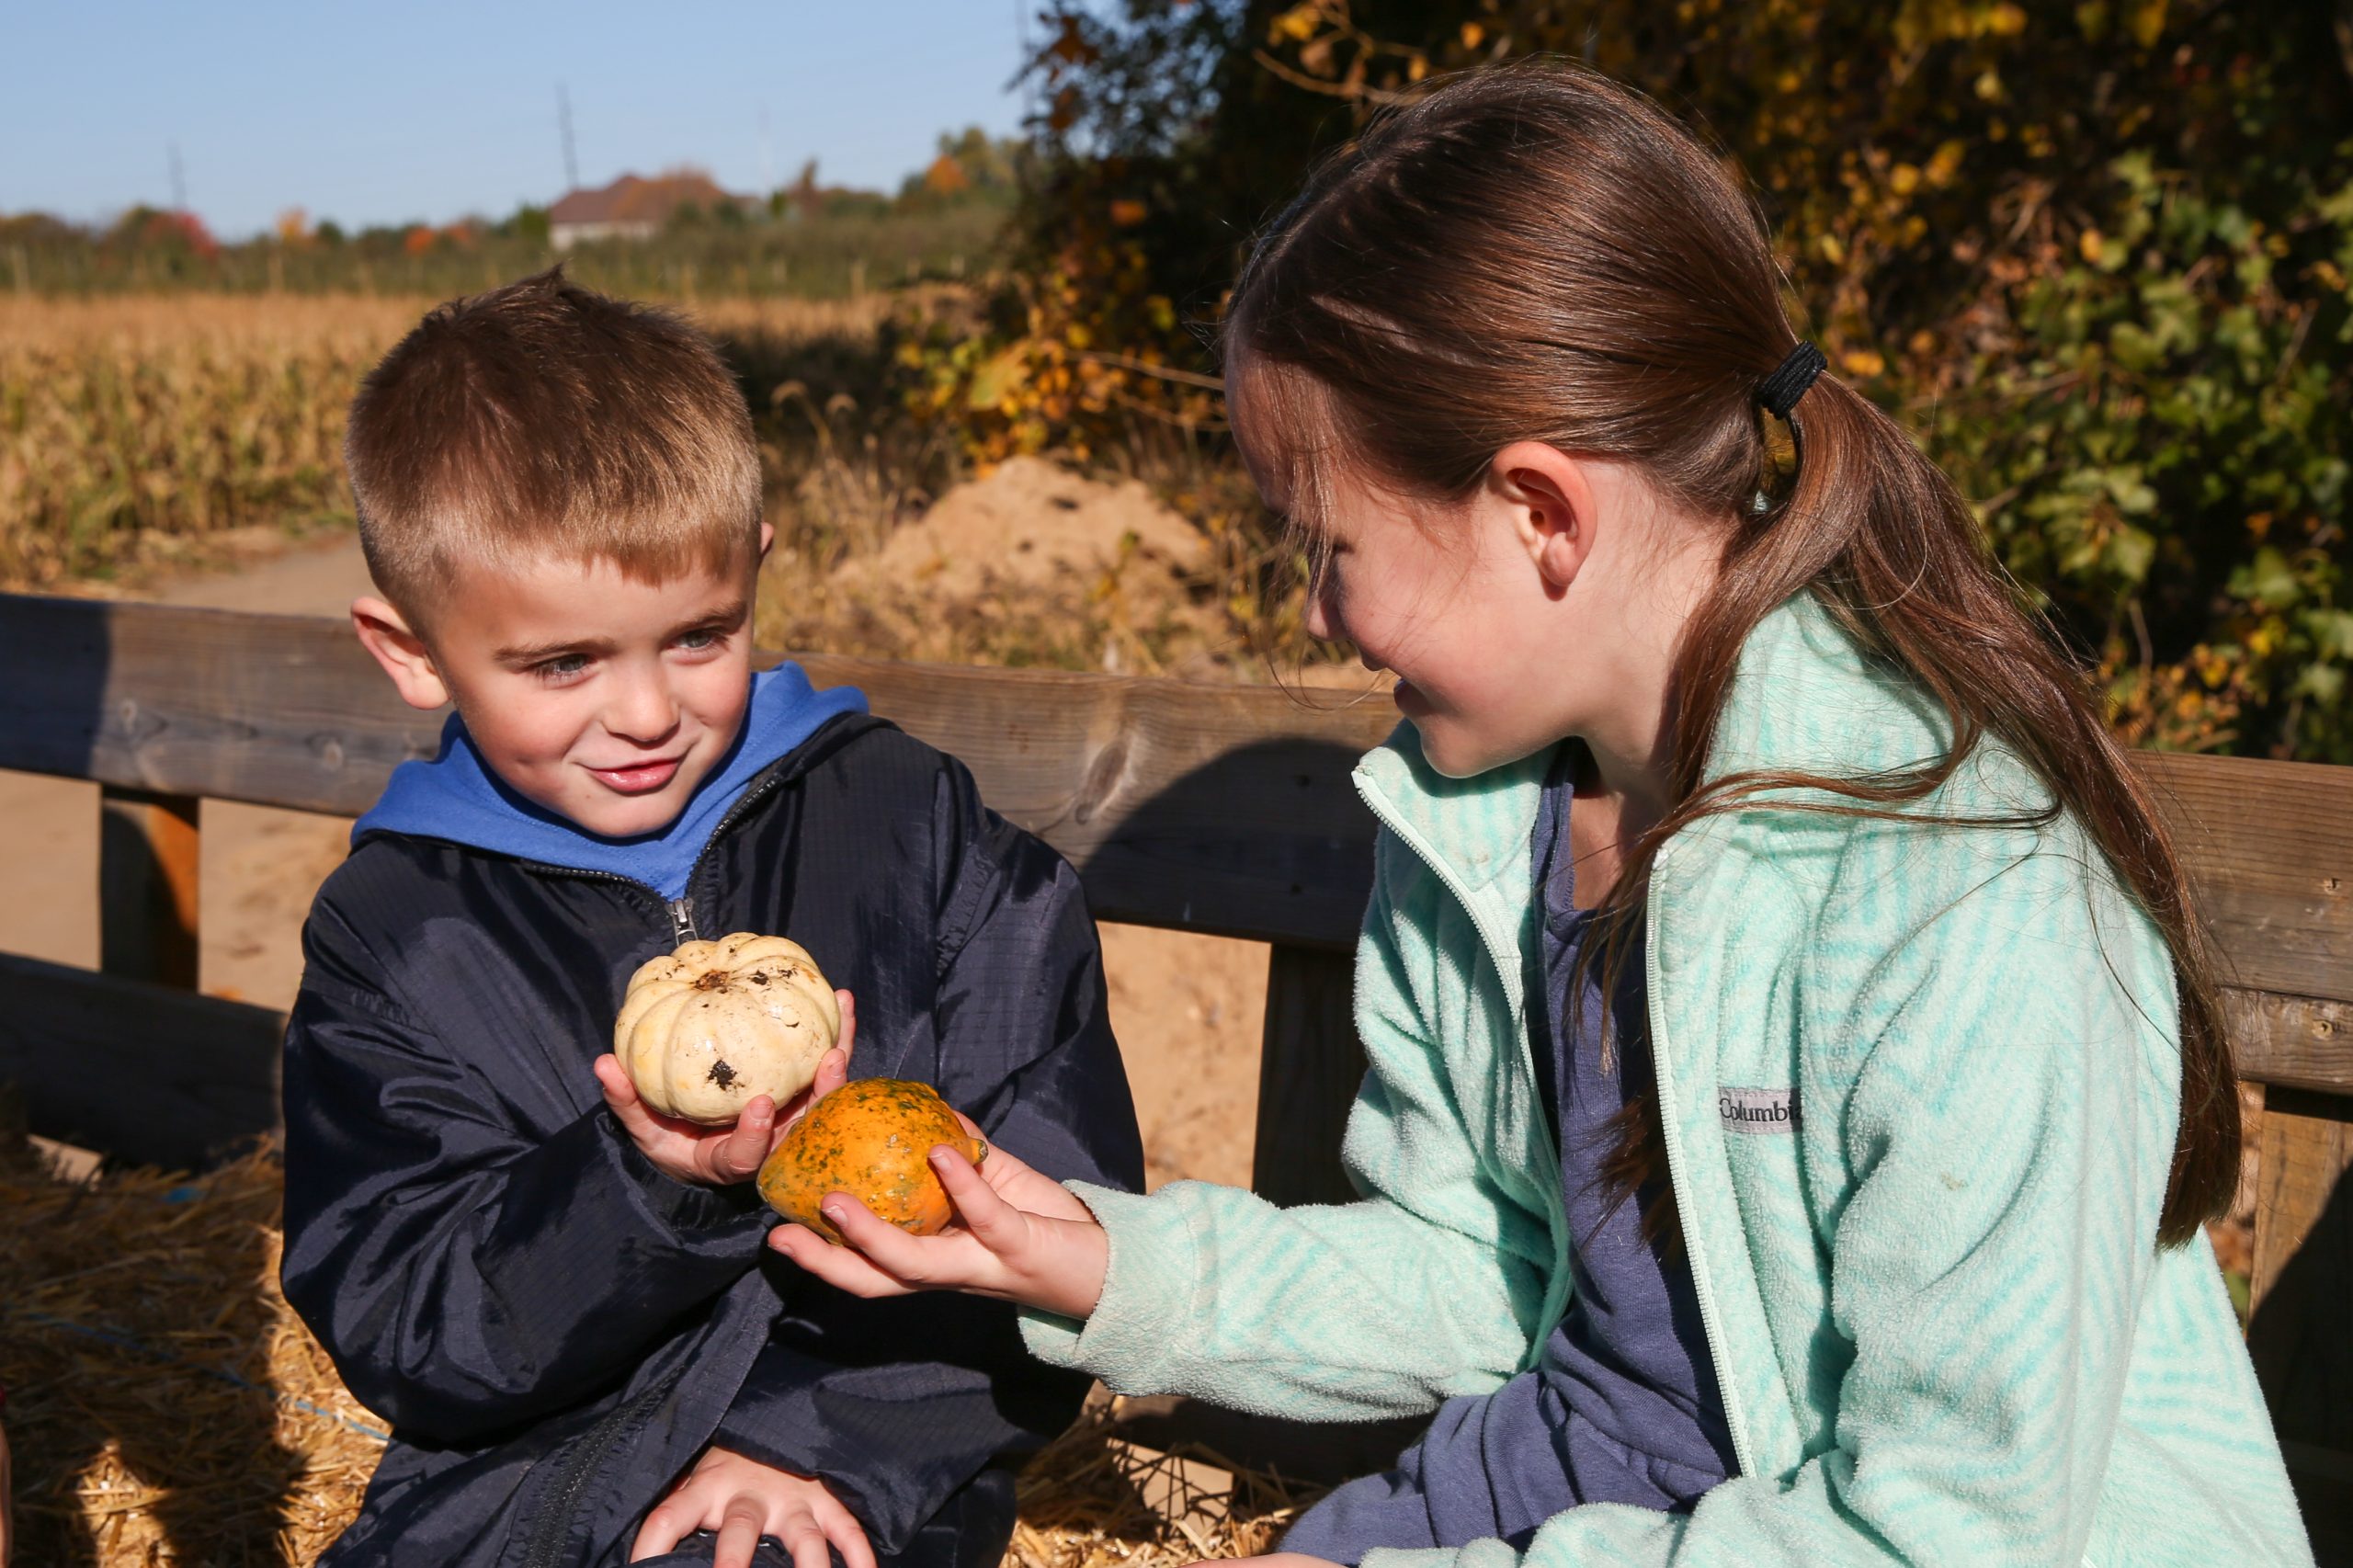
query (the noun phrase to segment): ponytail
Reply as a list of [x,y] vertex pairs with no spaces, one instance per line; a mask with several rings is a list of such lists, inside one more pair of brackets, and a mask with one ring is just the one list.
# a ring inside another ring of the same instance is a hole
[[[1988,561],[1979,523],[1948,478],[1886,414],[1836,378],[1822,378],[1790,411],[1799,462],[1790,495],[1731,541],[1715,590],[1693,616],[1678,655],[1677,687],[1683,704],[1671,765],[1677,804],[1640,846],[1620,891],[1638,901],[1658,846],[1680,828],[1767,791],[1798,787],[1845,796],[1856,814],[1890,815],[1941,788],[1989,733],[2014,750],[2051,792],[2044,810],[2014,817],[1958,819],[1960,825],[2046,826],[2066,813],[2080,824],[2165,938],[2178,979],[2182,1108],[2158,1234],[2163,1244],[2180,1245],[2229,1206],[2238,1179],[2239,1112],[2213,944],[2193,908],[2185,869],[2145,784],[2102,721],[2097,695],[2085,675],[2063,656],[2054,628],[2023,609],[2017,588]],[[1767,770],[1705,779],[1703,771],[1740,649],[1767,612],[1798,593],[1811,592],[1862,646],[1902,668],[1933,696],[1952,722],[1953,739],[1944,756],[1915,770],[1861,781]]]
[[[1693,515],[1726,518],[1721,571],[1677,652],[1670,809],[1633,848],[1582,961],[1622,965],[1660,845],[1702,818],[1791,788],[1820,793],[1798,809],[1910,820],[1988,735],[2013,750],[2048,790],[2046,809],[1994,822],[2038,826],[2074,817],[2164,937],[2180,990],[2181,1112],[2158,1238],[2178,1245],[2228,1205],[2237,1179],[2238,1112],[2211,944],[2195,915],[2181,863],[2145,787],[2105,726],[2092,685],[1990,558],[1980,524],[1949,482],[1888,415],[1834,376],[1777,377],[1796,348],[1760,213],[1721,161],[1648,99],[1586,69],[1540,62],[1461,74],[1385,117],[1323,165],[1252,253],[1226,316],[1226,342],[1307,389],[1296,424],[1329,434],[1410,492],[1448,500],[1470,494],[1503,448],[1522,438],[1635,466]],[[1810,592],[1862,646],[1918,681],[1949,715],[1952,742],[1942,758],[1893,775],[1843,779],[1773,769],[1710,779],[1705,769],[1741,648],[1768,612]],[[1655,1096],[1631,1085],[1620,1143],[1603,1168],[1614,1191],[1665,1190]],[[1759,512],[1750,505],[1769,465],[1761,400],[1786,414],[1799,460],[1785,493]],[[1672,1227],[1673,1205],[1653,1201],[1646,1221],[1654,1233]],[[1298,444],[1310,469],[1331,442]]]

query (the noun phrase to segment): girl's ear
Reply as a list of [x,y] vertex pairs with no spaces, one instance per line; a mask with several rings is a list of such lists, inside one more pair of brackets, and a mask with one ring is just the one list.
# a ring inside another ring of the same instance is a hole
[[415,709],[438,709],[451,700],[448,687],[438,672],[429,650],[395,608],[381,598],[363,596],[353,602],[350,611],[357,637],[390,676],[404,702]]
[[1514,534],[1554,597],[1566,590],[1583,568],[1593,549],[1596,519],[1595,494],[1584,464],[1548,444],[1529,441],[1514,443],[1498,453],[1489,470],[1489,486],[1495,499],[1506,508]]

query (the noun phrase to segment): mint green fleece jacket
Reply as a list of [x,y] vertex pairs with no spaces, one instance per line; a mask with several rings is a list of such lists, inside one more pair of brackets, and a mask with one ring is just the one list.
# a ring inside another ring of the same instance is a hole
[[[1526,1547],[1529,1568],[1594,1564],[2310,1563],[2311,1553],[2220,1274],[2206,1242],[2160,1251],[2154,1238],[2177,1128],[2179,1077],[2176,988],[2165,946],[2076,825],[1956,827],[1758,808],[1702,820],[1663,847],[1648,904],[1648,1005],[1670,1174],[1739,1469],[1687,1517],[1602,1504],[1558,1515]],[[1034,1312],[1023,1320],[1032,1351],[1130,1393],[1178,1392],[1256,1412],[1329,1420],[1423,1412],[1527,1369],[1567,1305],[1569,1236],[1525,1032],[1523,975],[1536,949],[1528,852],[1543,759],[1453,781],[1427,767],[1408,726],[1362,760],[1356,782],[1382,827],[1357,967],[1356,1017],[1370,1062],[1342,1151],[1360,1202],[1280,1210],[1237,1188],[1178,1182],[1147,1198],[1079,1187],[1108,1233],[1108,1274],[1086,1323]],[[1709,767],[1866,774],[1941,756],[1949,730],[1921,692],[1865,656],[1812,598],[1798,598],[1768,617],[1744,648]],[[1987,744],[1925,809],[1980,818],[2032,810],[2046,796],[2016,757]],[[1512,1568],[1520,1552],[1488,1540],[1453,1551],[1374,1551],[1365,1568]],[[1794,1121],[1736,1115],[1794,1103]]]

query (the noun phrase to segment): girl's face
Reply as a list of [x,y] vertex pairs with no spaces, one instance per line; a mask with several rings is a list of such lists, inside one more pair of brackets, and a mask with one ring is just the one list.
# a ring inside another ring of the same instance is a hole
[[1479,489],[1458,503],[1404,497],[1355,463],[1325,455],[1312,481],[1268,439],[1257,378],[1241,368],[1229,378],[1237,442],[1265,501],[1309,534],[1315,562],[1306,621],[1313,635],[1353,643],[1368,668],[1394,672],[1396,706],[1416,727],[1426,758],[1442,774],[1461,778],[1520,759],[1575,734],[1620,768],[1648,769],[1665,756],[1668,681],[1682,624],[1713,567],[1706,533],[1664,515],[1649,484],[1625,465],[1575,459],[1536,442],[1519,442],[1501,452]]
[[1560,683],[1548,676],[1540,584],[1508,538],[1483,538],[1477,507],[1441,507],[1401,498],[1351,472],[1329,475],[1310,529],[1314,562],[1305,620],[1313,636],[1353,643],[1366,667],[1396,676],[1392,700],[1415,726],[1431,766],[1449,777],[1468,777],[1548,747],[1568,732]]

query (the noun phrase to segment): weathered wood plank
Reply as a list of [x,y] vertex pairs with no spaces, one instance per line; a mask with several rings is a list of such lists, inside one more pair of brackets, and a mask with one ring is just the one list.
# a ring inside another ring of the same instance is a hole
[[2282,1441],[2316,1549],[2353,1554],[2353,1494],[2342,1483],[2353,1467],[2353,1335],[2347,1333],[2347,1305],[2353,1301],[2353,1098],[2268,1089],[2260,1136],[2256,1230],[2248,1346],[2275,1428]]
[[2225,987],[2223,996],[2237,1076],[2270,1085],[2353,1095],[2353,1004]]
[[[819,685],[857,681],[879,711],[971,763],[991,801],[1074,858],[1102,916],[1340,949],[1350,943],[1368,885],[1371,824],[1347,782],[1348,762],[1394,722],[1385,702],[1316,711],[1281,691],[1066,674],[914,665],[812,656],[803,661]],[[0,663],[13,677],[0,692],[0,765],[153,790],[355,814],[371,802],[394,763],[433,750],[439,721],[404,709],[340,622],[28,597],[0,597]],[[2353,768],[2150,754],[2138,758],[2175,829],[2238,986],[2353,1004]]]
[[2143,752],[2135,758],[2156,795],[2191,875],[2197,901],[2230,964],[2229,981],[2240,987],[2353,1003],[2353,767]]
[[199,1165],[225,1146],[270,1131],[278,1124],[277,1074],[285,1016],[272,1010],[28,959],[0,954],[0,1081],[15,1084],[23,1097],[29,1131],[144,1163],[176,1166]]
[[[991,805],[1055,846],[1079,867],[1096,913],[1104,918],[1343,949],[1351,944],[1369,885],[1370,822],[1347,778],[1355,758],[1394,723],[1384,702],[1319,711],[1280,690],[1053,673],[916,665],[812,655],[801,660],[817,685],[858,684],[878,712],[971,765]],[[397,762],[435,750],[441,720],[404,708],[340,621],[1,595],[0,767],[96,778],[114,785],[349,814],[365,811]]]
[[1348,1202],[1357,1197],[1339,1158],[1347,1117],[1366,1070],[1366,1058],[1353,1022],[1353,960],[1349,955],[1277,945],[1270,951],[1254,1151],[1253,1190],[1279,1205]]
[[199,979],[199,800],[192,796],[162,794],[108,786],[101,790],[99,877],[101,969],[108,974],[194,990]]

